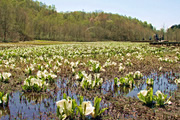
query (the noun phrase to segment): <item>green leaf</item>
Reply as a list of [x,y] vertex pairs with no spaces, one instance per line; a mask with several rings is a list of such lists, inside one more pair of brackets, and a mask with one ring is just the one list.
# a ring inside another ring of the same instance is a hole
[[114,82],[115,86],[117,86],[118,80],[117,76],[115,79],[114,77]]
[[67,96],[65,92],[63,95],[63,99],[66,99],[67,101]]
[[60,107],[58,106],[57,106],[57,111],[56,109],[57,113],[57,116],[60,116],[60,112],[59,111]]
[[0,98],[2,98],[3,94],[4,93],[0,92]]
[[86,103],[84,106],[83,116],[85,114],[86,110]]
[[80,105],[82,105],[83,100],[83,96],[81,96],[79,97],[80,101]]
[[64,108],[63,112],[67,115],[68,115],[67,107],[66,106],[66,102],[64,102]]
[[74,112],[77,106],[76,100],[74,98],[72,101],[72,106],[73,112]]
[[106,110],[109,108],[105,108],[101,109],[101,110],[98,115],[99,116]]
[[143,97],[142,93],[140,93],[139,97],[138,97],[140,101],[144,102],[146,105],[146,100],[144,96]]
[[81,117],[83,117],[84,113],[83,115],[83,110],[81,105],[79,106],[77,106],[77,110],[80,114]]
[[100,106],[101,98],[95,97],[94,103],[95,111],[95,118],[97,116],[100,110]]

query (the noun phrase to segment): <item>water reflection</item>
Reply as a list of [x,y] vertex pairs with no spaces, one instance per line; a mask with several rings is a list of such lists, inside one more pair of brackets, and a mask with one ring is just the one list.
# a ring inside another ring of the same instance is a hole
[[27,119],[31,118],[36,119],[46,119],[49,112],[50,111],[54,113],[56,112],[56,107],[54,101],[54,99],[50,98],[44,98],[44,96],[32,96],[28,97],[23,95],[23,94],[19,92],[14,92],[10,97],[9,103],[10,115],[6,117],[8,118],[6,119]]
[[[145,76],[142,78],[146,80],[148,78],[153,78],[154,82],[153,87],[152,85],[153,89],[153,90],[154,95],[156,91],[159,90],[163,92],[164,94],[168,94],[168,98],[170,96],[170,92],[173,91],[177,90],[178,86],[175,84],[169,82],[169,79],[173,81],[175,78],[176,77],[180,76],[178,75],[180,74],[174,74],[174,77],[173,74],[171,73],[166,73],[159,76],[158,77],[157,73],[154,73],[148,76]],[[137,93],[139,93],[139,91],[144,89],[148,89],[150,86],[147,85],[145,81],[142,85],[141,83],[141,87],[135,87],[135,89],[134,89],[126,96],[137,97]]]
[[133,88],[124,87],[116,88],[115,90],[114,85],[113,79],[112,81],[108,80],[102,84],[102,93],[104,94],[108,94],[106,93],[112,92],[113,96],[122,96],[137,97],[137,93],[141,92],[139,91],[145,89],[146,89],[151,86],[149,86],[146,83],[146,79],[149,78],[153,78],[154,82],[153,87],[152,85],[153,89],[154,95],[157,90],[158,90],[162,91],[164,94],[168,94],[168,96],[170,92],[173,91],[177,90],[177,85],[169,82],[169,80],[172,81],[174,81],[174,79],[180,76],[180,74],[175,74],[171,72],[167,72],[159,76],[158,75],[157,73],[153,73],[147,76],[144,76],[142,80],[135,80],[135,83]]
[[10,114],[10,112],[9,107],[1,107],[0,105],[0,118],[2,119],[6,119],[4,118]]
[[[66,78],[61,78],[63,79],[59,79],[56,83],[57,87],[59,88],[57,92],[56,90],[52,91],[48,90],[48,94],[32,94],[34,93],[25,94],[21,92],[18,91],[11,94],[9,99],[9,103],[8,107],[0,107],[0,118],[1,120],[14,119],[53,119],[56,115],[56,109],[57,107],[55,103],[63,98],[63,93],[65,93],[69,96],[75,99],[76,99],[78,106],[79,104],[79,96],[77,93],[77,86],[75,83],[67,84],[68,82]],[[157,75],[157,73],[153,73],[152,75],[146,76],[143,77],[143,80],[135,81],[135,85],[131,88],[123,87],[114,88],[114,83],[112,81],[108,80],[102,84],[101,91],[103,94],[112,93],[112,97],[118,96],[122,96],[120,95],[127,96],[136,97],[138,92],[141,90],[146,89],[148,87],[145,80],[148,78],[153,78],[154,80],[154,86],[153,84],[154,94],[157,90],[161,90],[163,93],[167,94],[171,91],[177,90],[177,86],[178,85],[169,83],[168,80],[172,80],[172,82],[175,78],[179,77],[179,74],[167,73],[163,74],[160,76]],[[107,107],[111,104],[106,102],[102,100],[101,102],[101,106],[102,108]],[[94,98],[84,97],[84,101],[89,101],[94,102]],[[106,112],[103,114],[107,114]]]
[[[11,119],[50,119],[56,116],[56,111],[57,107],[55,103],[56,103],[56,101],[63,99],[63,93],[65,93],[72,98],[76,99],[77,104],[79,104],[79,97],[75,92],[75,85],[69,86],[66,81],[62,79],[63,80],[58,80],[56,84],[61,89],[57,92],[53,91],[49,91],[49,93],[50,95],[43,94],[27,93],[22,93],[18,91],[13,93],[10,95],[8,108],[4,108],[0,109],[0,119],[4,120]],[[84,97],[84,101],[91,101],[92,103],[94,102],[94,98],[88,98]],[[107,107],[108,105],[103,102],[105,101],[102,101],[101,104],[102,107]]]

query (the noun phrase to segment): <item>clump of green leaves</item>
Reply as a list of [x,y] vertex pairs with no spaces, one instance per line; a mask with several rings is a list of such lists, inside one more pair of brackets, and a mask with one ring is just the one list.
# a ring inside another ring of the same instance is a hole
[[84,72],[86,71],[81,71],[83,72],[79,71],[75,76],[75,79],[79,81],[82,81],[83,77],[86,76],[88,75]]
[[175,79],[175,82],[177,85],[180,84],[180,77],[179,79]]
[[119,84],[119,80],[116,76],[114,79],[114,86],[117,87],[118,87]]
[[94,113],[94,107],[92,105],[91,101],[83,101],[83,96],[80,96],[79,100],[80,98],[80,104],[81,105],[77,106],[77,110],[80,114],[81,119],[85,119],[85,116],[90,115],[92,115],[93,117]]
[[86,71],[80,71],[75,75],[75,79],[78,80],[78,84],[77,82],[78,86],[80,83],[80,86],[84,89],[94,89],[96,87],[100,87],[101,86],[103,82],[103,78],[100,78],[100,73],[94,73],[93,76],[90,74],[89,75],[84,72]]
[[141,72],[140,71],[136,71],[133,76],[133,78],[137,80],[142,78],[143,76]]
[[77,106],[77,104],[74,98],[73,100],[71,97],[67,97],[67,96],[64,92],[63,97],[63,99],[59,101],[56,102],[57,108],[57,115],[59,118],[60,119],[67,119],[65,118],[73,119],[74,117],[75,110]]
[[94,74],[94,79],[92,79],[92,75],[91,74],[87,76],[84,76],[80,84],[82,85],[80,86],[84,89],[94,89],[96,87],[100,87],[101,86],[103,82],[103,78],[100,78],[100,74]]
[[147,78],[146,83],[148,85],[152,86],[154,82],[155,81],[151,78]]
[[32,71],[34,71],[34,66],[37,64],[30,64],[30,66],[27,66],[27,68],[25,70],[26,73],[30,75],[32,74]]
[[49,83],[54,83],[55,82],[55,78],[58,76],[54,74],[55,73],[49,72],[46,70],[43,71],[38,71],[37,73],[37,77],[48,82]]
[[116,78],[118,77],[114,78],[114,85],[117,86],[121,86],[132,87],[134,83],[134,79],[131,77],[125,76],[127,77],[121,77],[120,79]]
[[64,93],[63,95],[63,99],[57,102],[56,101],[57,109],[57,116],[61,119],[65,119],[69,118],[70,119],[74,119],[76,114],[77,115],[80,114],[80,118],[83,119],[85,119],[86,116],[91,115],[93,118],[98,119],[102,113],[106,110],[108,109],[106,108],[100,109],[100,106],[101,98],[95,97],[94,100],[94,107],[91,102],[92,101],[83,101],[83,96],[81,96],[79,97],[80,103],[80,105],[78,106],[75,99],[73,99],[69,97]]
[[148,90],[141,90],[137,95],[137,96],[139,99],[139,100],[143,102],[147,105],[152,105],[154,100],[155,103],[156,101],[156,105],[159,106],[164,106],[166,104],[172,104],[170,100],[171,98],[170,96],[169,98],[166,102],[167,95],[163,94],[162,92],[158,90],[156,93],[156,95],[153,95],[153,89],[151,88]]
[[154,98],[153,93],[153,89],[151,88],[148,90],[141,90],[137,95],[137,96],[139,99],[139,100],[143,102],[147,105],[152,105],[153,103]]
[[49,84],[45,83],[47,82],[38,78],[32,77],[34,76],[29,76],[24,82],[24,86],[23,84],[22,89],[25,91],[29,91],[38,92],[45,91],[47,89],[47,85]]
[[6,82],[8,82],[10,77],[11,77],[11,73],[4,72],[1,74],[0,72],[0,81],[8,83]]
[[95,73],[99,73],[101,71],[105,71],[101,66],[99,62],[100,61],[91,60],[89,61],[90,71],[93,71]]
[[100,103],[102,99],[97,97],[95,97],[94,100],[94,106],[95,108],[93,118],[98,118],[104,111],[108,109],[109,108],[104,108],[100,110]]
[[9,98],[9,94],[8,93],[4,95],[4,93],[0,92],[0,106],[4,106],[3,105],[7,106],[8,104]]
[[143,75],[139,72],[141,71],[136,71],[133,75],[133,72],[131,72],[124,77],[119,78],[121,79],[116,78],[118,77],[114,78],[114,86],[123,86],[132,88],[135,82],[135,81],[133,80],[142,78]]
[[96,73],[99,73],[101,68],[100,64],[93,64],[92,67],[92,71]]
[[[156,101],[156,104],[157,106],[164,106],[165,104],[171,104],[170,99],[171,97],[166,101],[167,95],[163,94],[162,92],[158,90],[158,91],[156,92],[156,96],[154,96],[154,99]],[[166,102],[165,101],[166,101]]]
[[106,108],[100,109],[100,103],[102,99],[97,97],[94,98],[94,105],[93,107],[90,101],[83,101],[83,96],[80,96],[80,105],[78,106],[78,110],[81,116],[81,118],[83,118],[84,119],[86,115],[90,115],[94,118],[98,119],[103,112],[109,108]]

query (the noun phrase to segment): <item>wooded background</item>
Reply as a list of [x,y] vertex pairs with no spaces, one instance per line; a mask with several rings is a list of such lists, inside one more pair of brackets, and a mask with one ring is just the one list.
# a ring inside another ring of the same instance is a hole
[[104,41],[108,40],[121,41],[134,41],[149,40],[149,39],[153,40],[154,34],[158,34],[159,38],[160,37],[164,36],[164,39],[180,41],[180,28],[177,24],[173,26],[166,31],[162,28],[161,30],[157,30],[150,24],[145,21],[143,22],[135,18],[124,16],[117,14],[105,13],[102,11],[98,11],[87,13],[83,11],[67,12],[57,12],[54,5],[48,6],[41,2],[30,0],[0,0],[0,42],[8,42],[27,41],[35,39],[42,40],[47,40],[70,41]]

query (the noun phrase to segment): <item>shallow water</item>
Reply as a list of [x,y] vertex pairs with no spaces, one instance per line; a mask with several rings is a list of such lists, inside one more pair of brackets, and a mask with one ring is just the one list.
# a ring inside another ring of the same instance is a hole
[[174,80],[175,78],[180,76],[180,74],[173,74],[172,72],[168,73],[169,72],[162,74],[159,76],[158,77],[157,73],[152,73],[151,75],[145,76],[140,80],[135,80],[135,84],[132,88],[124,87],[120,87],[117,89],[114,88],[114,83],[112,79],[111,82],[107,80],[102,86],[103,94],[106,94],[113,91],[113,96],[122,96],[133,97],[137,97],[137,93],[141,92],[140,91],[140,90],[149,89],[146,87],[151,87],[146,84],[146,79],[149,78],[153,78],[154,82],[153,87],[153,93],[155,94],[156,91],[159,90],[163,92],[164,94],[168,94],[169,97],[173,91],[177,90],[178,86],[176,84],[170,83],[169,84],[168,80]]
[[[148,76],[145,76],[142,78],[146,80],[144,81],[146,81],[147,78],[152,78],[154,79],[153,90],[154,95],[158,89],[159,90],[165,94],[168,94],[168,97],[171,96],[171,92],[177,90],[178,88],[179,87],[175,84],[169,83],[168,80],[170,79],[172,80],[176,78],[174,77],[178,77],[178,74],[174,75],[176,76],[172,76],[172,74],[168,73],[162,74],[161,76],[157,76],[157,73],[153,73],[155,74],[152,74]],[[137,93],[139,93],[141,89],[142,90],[143,90],[147,88],[149,86],[145,83],[147,82],[144,82],[140,87],[135,87],[132,91],[127,94],[127,96],[136,97],[137,97]]]
[[[53,97],[49,97],[43,94],[37,96],[32,94],[22,94],[24,93],[18,91],[11,94],[9,99],[9,103],[8,107],[0,107],[0,119],[4,120],[11,119],[50,119],[49,114],[53,115],[53,113],[55,117],[56,113],[56,109],[57,107],[55,103],[63,98],[63,93],[65,93],[69,96],[74,98],[78,104],[79,106],[79,101],[78,96],[75,92],[76,86],[76,84],[71,85],[73,86],[68,86],[67,84],[67,80],[63,79],[59,79],[56,83],[60,90],[56,92],[50,91],[49,90],[49,94]],[[172,92],[178,89],[176,84],[169,83],[168,80],[174,80],[175,78],[180,76],[179,74],[174,74],[170,72],[171,73],[167,73],[160,75],[162,76],[158,76],[156,72],[148,76],[144,76],[142,80],[140,81],[136,81],[137,84],[132,88],[131,89],[122,87],[116,90],[113,86],[114,83],[109,80],[108,80],[102,84],[101,91],[103,94],[112,93],[113,96],[124,96],[137,97],[137,93],[141,90],[146,89],[147,85],[145,81],[146,81],[147,78],[153,78],[154,80],[154,86],[153,84],[154,93],[154,95],[157,90],[159,90],[166,94],[171,95],[171,90]],[[101,107],[103,108],[109,106],[103,100],[101,103]],[[84,101],[91,101],[93,104],[93,98],[88,98],[84,97]]]
[[[67,81],[58,79],[60,80],[56,82],[56,83],[59,88],[61,88],[57,93],[50,91],[50,93],[52,97],[48,97],[47,95],[42,94],[42,95],[24,94],[18,91],[11,94],[9,99],[9,103],[8,107],[0,107],[0,118],[1,120],[14,119],[50,119],[48,115],[50,114],[56,116],[56,111],[57,105],[56,107],[56,102],[62,99],[63,99],[63,93],[65,93],[72,98],[74,98],[79,106],[80,103],[79,98],[79,97],[75,92],[75,84],[69,89],[67,85]],[[84,101],[91,101],[93,105],[93,99],[89,99],[85,97],[84,96]],[[103,104],[102,105],[103,101],[101,101],[101,107],[107,107],[107,104]]]

